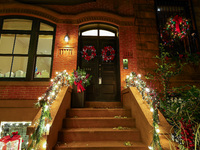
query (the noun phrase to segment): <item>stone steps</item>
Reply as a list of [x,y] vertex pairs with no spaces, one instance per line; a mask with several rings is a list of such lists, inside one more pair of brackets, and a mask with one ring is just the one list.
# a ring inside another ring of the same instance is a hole
[[138,142],[141,141],[140,133],[138,129],[134,128],[123,130],[116,130],[112,128],[70,128],[68,129],[62,129],[59,133],[59,141],[62,142],[82,141],[104,141],[102,140],[109,141],[115,140],[118,141],[129,141],[133,140]]
[[135,127],[135,120],[132,118],[128,118],[120,119],[112,117],[100,117],[102,118],[94,117],[84,117],[80,118],[65,118],[63,121],[63,128],[112,128],[121,126],[124,127]]
[[[75,108],[67,110],[67,117],[63,121],[63,128],[59,132],[57,145],[53,148],[56,150],[62,150],[66,149],[73,150],[147,150],[148,148],[142,142],[140,132],[135,126],[135,119],[131,117],[131,110],[123,109],[120,102],[87,102],[86,106],[89,108]],[[131,145],[125,146],[125,142],[131,142]]]
[[131,117],[131,112],[132,111],[121,108],[108,108],[110,109],[106,108],[76,108],[72,109],[69,109],[67,112],[67,116],[70,117],[77,117],[75,116],[80,117],[107,117],[122,116]]
[[125,141],[83,141],[78,141],[74,142],[60,143],[56,146],[55,150],[87,150],[147,150],[147,146],[146,148],[143,143],[140,142],[130,141],[131,145],[129,146],[125,146]]

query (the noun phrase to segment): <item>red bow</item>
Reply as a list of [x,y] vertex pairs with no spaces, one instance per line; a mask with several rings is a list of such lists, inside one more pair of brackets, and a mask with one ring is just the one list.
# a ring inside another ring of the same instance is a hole
[[[20,140],[21,136],[19,134],[18,136],[18,131],[14,132],[12,132],[12,136],[8,135],[9,136],[5,136],[1,139],[0,140],[0,141],[5,143],[5,144],[11,141],[19,140],[18,146],[18,150],[19,150],[20,144]],[[23,141],[22,140],[22,142],[23,142]]]
[[173,18],[173,21],[177,22],[176,23],[176,32],[180,33],[181,31],[180,30],[180,26],[179,28],[180,22],[181,24],[183,20],[182,17],[181,17],[177,15]]
[[77,93],[87,90],[82,86],[82,80],[81,80],[78,82],[74,81],[74,83],[77,87]]

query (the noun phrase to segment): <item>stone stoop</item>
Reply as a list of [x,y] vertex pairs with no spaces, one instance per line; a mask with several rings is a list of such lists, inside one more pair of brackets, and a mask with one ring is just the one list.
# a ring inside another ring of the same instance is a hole
[[[73,108],[67,111],[67,117],[63,121],[63,128],[59,131],[58,140],[57,144],[54,149],[57,150],[98,150],[147,150],[148,148],[143,144],[141,140],[141,136],[139,130],[135,126],[135,119],[131,117],[131,110],[127,110],[119,107],[120,105],[117,103],[113,103],[113,109],[111,104],[109,104],[109,108],[103,108],[99,106],[103,106],[98,101],[99,107],[95,104],[95,108]],[[125,146],[128,141],[132,145]],[[122,131],[117,127],[123,127]],[[89,104],[90,106],[93,105],[94,104]],[[105,104],[105,102],[102,103]]]

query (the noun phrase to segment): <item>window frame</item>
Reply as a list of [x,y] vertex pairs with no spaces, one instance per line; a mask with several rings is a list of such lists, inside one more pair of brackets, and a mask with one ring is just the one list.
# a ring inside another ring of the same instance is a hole
[[[55,36],[56,32],[56,25],[50,22],[37,18],[26,16],[19,16],[13,15],[11,16],[0,16],[0,37],[2,33],[3,34],[26,34],[30,35],[30,40],[29,45],[28,54],[24,54],[27,55],[28,55],[28,60],[27,64],[26,77],[24,78],[10,78],[12,77],[4,78],[6,77],[0,78],[0,81],[49,81],[52,75],[52,70],[54,55]],[[4,19],[23,19],[32,20],[32,27],[30,31],[24,30],[2,30],[3,27],[3,23]],[[50,75],[49,78],[36,78],[34,77],[36,64],[36,58],[38,57],[51,57],[51,63],[49,75]],[[37,52],[37,48],[39,35],[53,35],[52,44],[51,54],[45,55],[47,54],[42,55],[38,55]],[[52,31],[40,31],[40,23],[44,23],[49,25],[53,27],[54,30]],[[25,55],[23,54],[0,54],[0,56],[8,56],[8,55],[13,57],[16,56],[23,56]]]
[[[82,25],[79,28],[79,36],[82,37],[102,37],[106,38],[104,37],[109,38],[118,38],[118,27],[116,26],[105,23],[95,22],[97,23],[90,23]],[[83,32],[88,31],[90,30],[97,30],[97,36],[86,36],[82,35]],[[100,30],[104,30],[109,31],[115,34],[115,36],[100,36]]]

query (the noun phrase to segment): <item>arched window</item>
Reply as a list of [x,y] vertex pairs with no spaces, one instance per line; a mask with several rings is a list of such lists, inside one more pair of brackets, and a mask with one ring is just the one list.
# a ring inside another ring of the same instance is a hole
[[94,36],[109,37],[115,37],[117,36],[116,32],[117,34],[118,30],[116,27],[106,24],[102,24],[101,23],[97,24],[91,24],[85,25],[80,27],[80,29],[81,33],[80,31],[81,36]]
[[53,49],[55,34],[55,25],[49,23],[39,19],[16,16],[12,17],[0,17],[0,80],[43,80],[51,78],[51,73],[53,54]]

